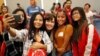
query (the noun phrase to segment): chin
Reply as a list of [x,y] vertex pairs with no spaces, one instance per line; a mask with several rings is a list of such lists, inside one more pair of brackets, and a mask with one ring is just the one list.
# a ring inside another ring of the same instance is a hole
[[78,21],[78,19],[73,20],[76,21]]
[[48,29],[49,31],[53,29]]
[[65,23],[61,23],[60,25],[59,23],[59,26],[64,24]]

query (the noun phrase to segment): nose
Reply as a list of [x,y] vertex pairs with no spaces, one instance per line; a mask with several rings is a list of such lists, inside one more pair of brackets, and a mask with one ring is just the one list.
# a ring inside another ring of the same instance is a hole
[[40,22],[38,19],[37,22]]
[[51,24],[51,22],[48,22],[48,24]]
[[59,17],[58,20],[62,20],[62,17]]

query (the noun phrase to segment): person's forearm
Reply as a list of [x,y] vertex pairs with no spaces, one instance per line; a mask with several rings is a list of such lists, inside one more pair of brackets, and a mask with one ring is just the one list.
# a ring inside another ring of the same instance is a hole
[[14,28],[10,27],[9,27],[8,31],[11,36],[14,37],[16,36],[16,33]]
[[47,50],[47,46],[43,44],[39,47],[44,49]]

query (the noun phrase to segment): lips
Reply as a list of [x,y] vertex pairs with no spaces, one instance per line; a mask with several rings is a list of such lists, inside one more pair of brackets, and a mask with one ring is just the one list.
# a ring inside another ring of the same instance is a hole
[[50,28],[53,26],[49,25],[45,25]]
[[50,30],[54,27],[52,25],[46,24],[46,28],[49,30]]
[[36,26],[40,26],[40,24],[35,24]]
[[58,22],[59,24],[63,24],[64,21],[63,20],[59,20]]
[[41,27],[41,23],[35,23],[34,25],[37,27]]

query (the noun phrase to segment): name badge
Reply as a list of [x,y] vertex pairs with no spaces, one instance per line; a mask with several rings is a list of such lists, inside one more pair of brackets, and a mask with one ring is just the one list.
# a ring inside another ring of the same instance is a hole
[[61,37],[65,34],[62,32],[61,32],[57,35]]

